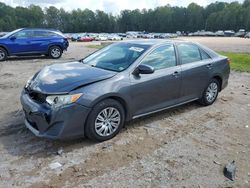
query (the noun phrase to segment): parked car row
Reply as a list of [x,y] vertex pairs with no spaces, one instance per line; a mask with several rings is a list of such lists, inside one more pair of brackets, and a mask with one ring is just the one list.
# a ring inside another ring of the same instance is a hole
[[176,33],[153,33],[141,32],[133,31],[130,31],[126,32],[126,37],[129,38],[137,38],[152,39],[159,39],[174,38],[178,36],[178,34]]
[[204,31],[204,30],[191,33],[188,34],[188,36],[216,36],[225,37],[223,36],[228,37],[234,37],[232,36],[236,37],[249,38],[250,32],[246,32],[244,29],[240,29],[239,31],[235,33],[235,31],[231,30],[224,30],[226,31],[219,30],[215,32],[208,31]]
[[72,41],[83,42],[100,41],[105,41],[109,40],[113,41],[117,40],[115,41],[123,40],[124,35],[121,36],[121,35],[113,33],[112,34],[102,33],[73,33],[75,34],[70,33],[66,33],[65,35],[68,39]]
[[119,41],[124,39],[125,38],[133,39],[137,38],[152,39],[161,39],[174,38],[180,35],[177,33],[153,33],[141,32],[133,31],[129,31],[125,33],[65,33],[65,35],[69,40],[74,41],[82,42],[99,41],[109,41],[107,40],[114,41]]

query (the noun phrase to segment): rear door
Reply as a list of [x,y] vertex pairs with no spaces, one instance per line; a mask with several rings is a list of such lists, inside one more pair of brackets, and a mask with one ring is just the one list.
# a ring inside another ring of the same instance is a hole
[[183,101],[191,100],[193,99],[200,98],[202,93],[203,93],[204,89],[208,83],[210,78],[210,73],[213,68],[212,60],[207,53],[198,47],[197,45],[189,43],[181,43],[177,45],[177,46],[179,58],[181,65],[182,76],[181,77],[181,93],[180,100]]
[[34,30],[33,37],[32,41],[31,42],[34,52],[43,53],[47,51],[49,43],[50,43],[51,36],[49,32],[50,31],[40,30]]
[[133,108],[133,115],[136,116],[158,110],[171,105],[176,104],[180,94],[180,82],[181,68],[177,65],[175,49],[173,45],[169,43],[169,45],[160,46],[154,50],[144,58],[141,62],[141,64],[145,64],[154,67],[155,72],[151,74],[145,74],[135,75],[131,74],[131,95]]

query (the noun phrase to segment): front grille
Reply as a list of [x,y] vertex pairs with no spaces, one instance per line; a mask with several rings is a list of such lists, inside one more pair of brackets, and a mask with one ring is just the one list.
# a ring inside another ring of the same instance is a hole
[[31,90],[26,90],[26,91],[30,97],[30,98],[39,103],[45,103],[46,101],[46,97],[48,97],[44,94]]

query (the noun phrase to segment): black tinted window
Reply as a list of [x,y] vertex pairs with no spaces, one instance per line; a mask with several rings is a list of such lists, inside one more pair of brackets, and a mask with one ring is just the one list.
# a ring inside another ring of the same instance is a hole
[[155,70],[163,69],[165,68],[172,67],[176,65],[176,60],[174,46],[172,45],[164,45],[166,46],[162,46],[156,49],[148,55],[143,59],[142,64],[150,65],[151,66],[155,68]]
[[199,49],[197,46],[190,44],[179,44],[178,46],[178,50],[180,58],[182,64],[192,63],[193,62],[200,61],[201,59],[201,57]]
[[200,49],[200,53],[201,53],[202,60],[209,59],[210,59],[210,57],[207,53]]

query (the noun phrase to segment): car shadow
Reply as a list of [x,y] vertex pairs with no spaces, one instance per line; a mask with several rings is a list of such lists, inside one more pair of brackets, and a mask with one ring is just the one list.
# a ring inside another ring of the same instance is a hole
[[36,56],[18,56],[8,57],[6,61],[15,61],[28,60],[43,59],[50,59],[48,56],[40,55]]
[[42,55],[40,56],[18,56],[8,57],[6,61],[6,62],[11,61],[11,62],[26,61],[37,62],[35,61],[44,62],[39,60],[46,60],[46,59],[51,61],[62,62],[60,63],[68,62],[77,61],[79,60],[73,57],[66,58],[66,57],[61,58],[57,59],[53,59],[48,56]]
[[135,119],[128,122],[125,126],[127,130],[132,129],[135,127],[139,126],[145,126],[145,124],[150,124],[156,121],[158,121],[165,118],[174,117],[178,115],[182,114],[189,111],[196,110],[194,109],[205,107],[201,105],[196,101],[195,101],[193,102],[192,102],[175,107],[157,112],[149,115],[138,118]]
[[[63,147],[64,153],[70,152],[74,150],[86,147],[90,147],[99,143],[88,140],[84,138],[67,140],[54,140],[42,138],[39,138],[34,135],[25,127],[24,122],[24,118],[23,113],[20,109],[20,111],[15,111],[6,115],[0,122],[1,125],[0,130],[0,142],[8,153],[9,154],[15,156],[32,156],[38,158],[46,158],[56,154],[59,149]],[[126,123],[125,127],[120,134],[124,134],[122,132],[126,130],[132,129],[139,126],[145,126],[145,124],[149,124],[164,118],[171,117],[196,109],[201,107],[197,102],[193,102],[178,107],[156,113],[136,119]]]

